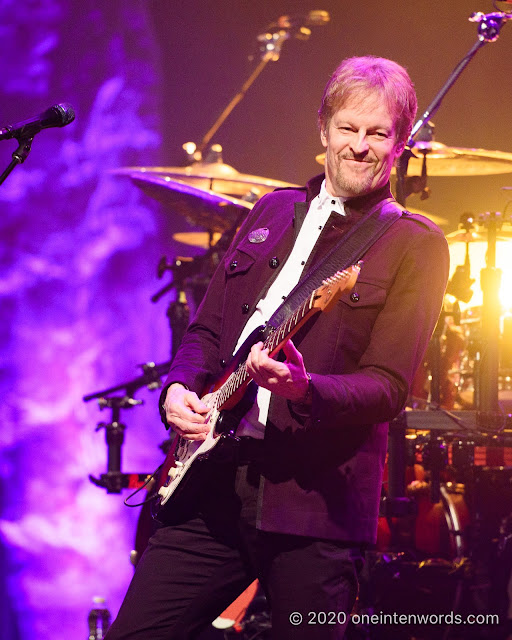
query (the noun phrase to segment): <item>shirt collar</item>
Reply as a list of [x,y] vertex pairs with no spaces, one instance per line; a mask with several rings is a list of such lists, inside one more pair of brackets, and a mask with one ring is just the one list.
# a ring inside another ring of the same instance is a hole
[[343,215],[345,214],[344,203],[347,198],[332,196],[328,193],[326,186],[326,182],[324,178],[321,187],[317,202],[319,210],[327,206],[331,210]]

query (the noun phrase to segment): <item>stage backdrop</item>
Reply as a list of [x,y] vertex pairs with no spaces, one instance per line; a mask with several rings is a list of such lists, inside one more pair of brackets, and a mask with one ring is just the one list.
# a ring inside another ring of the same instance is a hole
[[[224,161],[247,174],[301,183],[322,169],[314,157],[322,151],[314,119],[324,84],[341,58],[370,53],[390,57],[407,66],[416,84],[421,108],[425,109],[457,63],[476,41],[476,26],[466,21],[471,11],[492,11],[488,0],[418,3],[401,0],[361,3],[350,0],[301,1],[269,0],[143,0],[96,2],[89,0],[0,1],[0,57],[2,68],[0,128],[30,117],[61,101],[73,104],[77,119],[66,128],[41,131],[35,138],[30,156],[0,187],[2,243],[0,281],[1,334],[0,405],[0,625],[4,640],[87,637],[86,619],[93,595],[104,596],[115,615],[132,574],[128,553],[133,549],[139,511],[122,506],[127,493],[110,496],[87,479],[106,470],[105,432],[95,426],[111,420],[109,411],[81,400],[83,396],[138,377],[140,362],[169,360],[170,332],[166,312],[176,293],[172,290],[155,304],[149,298],[171,280],[168,273],[160,281],[156,275],[159,258],[196,255],[201,250],[174,242],[173,233],[191,229],[181,214],[150,199],[128,180],[110,171],[125,166],[183,165],[181,145],[191,139],[198,143],[257,64],[257,35],[282,14],[301,16],[314,9],[329,10],[331,20],[326,26],[313,28],[310,39],[285,41],[280,60],[269,64],[213,140],[224,147]],[[512,151],[510,119],[512,25],[505,25],[500,40],[484,47],[449,94],[435,119],[437,140],[452,145]],[[444,231],[455,230],[461,213],[504,209],[509,197],[500,187],[512,184],[508,176],[431,178],[431,199],[411,198],[409,205],[445,217]],[[121,413],[126,428],[122,470],[149,473],[163,460],[158,445],[166,437],[156,409],[156,393],[142,389],[135,395],[146,403]],[[4,141],[0,150],[2,168],[8,164],[17,142]]]

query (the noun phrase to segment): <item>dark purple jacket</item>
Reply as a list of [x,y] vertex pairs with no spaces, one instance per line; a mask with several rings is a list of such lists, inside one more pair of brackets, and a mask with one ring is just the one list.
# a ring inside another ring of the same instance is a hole
[[[387,447],[387,424],[403,409],[413,377],[422,358],[439,315],[448,275],[449,256],[446,238],[432,222],[422,216],[408,214],[397,220],[364,256],[364,264],[352,296],[344,295],[330,312],[320,314],[310,329],[294,338],[312,378],[312,404],[310,417],[302,418],[288,400],[272,395],[265,435],[265,463],[260,488],[258,525],[261,530],[333,539],[358,543],[375,543],[383,470]],[[201,396],[206,386],[222,374],[224,365],[229,361],[243,326],[290,253],[301,221],[296,218],[294,203],[309,202],[318,193],[323,176],[317,176],[303,188],[279,190],[263,197],[249,214],[220,265],[175,357],[166,383],[181,382]],[[346,201],[350,225],[390,193],[388,186],[372,194]],[[334,215],[325,227],[309,261],[314,263],[346,228]],[[251,230],[268,227],[269,236],[263,243],[251,243],[247,237]]]

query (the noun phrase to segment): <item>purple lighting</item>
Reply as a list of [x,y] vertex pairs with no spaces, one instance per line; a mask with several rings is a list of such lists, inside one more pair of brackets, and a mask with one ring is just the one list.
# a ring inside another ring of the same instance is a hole
[[[30,158],[10,175],[0,189],[2,239],[0,283],[1,332],[0,405],[0,476],[3,490],[0,499],[0,549],[3,561],[0,582],[2,637],[6,640],[87,637],[87,614],[95,595],[105,596],[114,616],[132,573],[128,552],[133,548],[138,510],[128,510],[122,502],[125,495],[108,495],[87,479],[106,470],[104,431],[95,432],[96,423],[109,420],[108,411],[100,413],[94,402],[83,404],[83,395],[138,376],[137,362],[168,360],[168,329],[163,309],[148,302],[156,287],[156,263],[165,251],[155,208],[128,180],[111,175],[107,170],[132,164],[156,164],[159,145],[158,76],[146,2],[107,3],[99,8],[97,3],[46,0],[33,7],[4,3],[0,10],[2,27],[1,56],[9,76],[2,86],[5,125],[25,119],[64,99],[74,106],[77,120],[65,128],[45,130],[35,137]],[[164,437],[157,413],[155,395],[139,393],[148,405],[122,414],[126,428],[123,471],[150,472],[161,462],[157,445]],[[16,144],[8,140],[0,150],[2,169],[9,163]],[[17,33],[27,33],[26,47],[15,47]]]

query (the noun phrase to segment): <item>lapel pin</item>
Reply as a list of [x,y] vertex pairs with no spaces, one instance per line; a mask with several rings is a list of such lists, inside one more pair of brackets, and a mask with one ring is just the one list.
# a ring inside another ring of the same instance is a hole
[[249,242],[254,243],[261,243],[265,241],[268,237],[269,233],[269,228],[260,228],[250,232],[248,236]]

